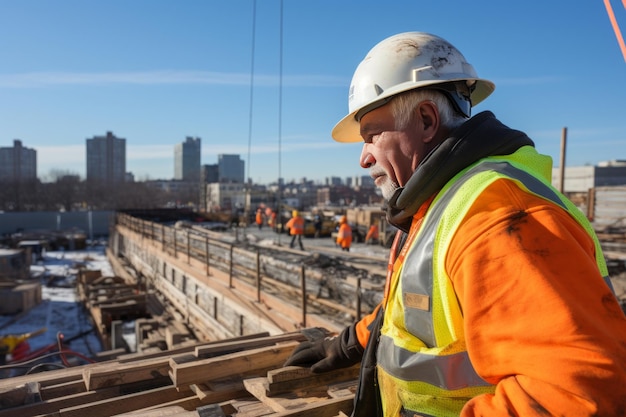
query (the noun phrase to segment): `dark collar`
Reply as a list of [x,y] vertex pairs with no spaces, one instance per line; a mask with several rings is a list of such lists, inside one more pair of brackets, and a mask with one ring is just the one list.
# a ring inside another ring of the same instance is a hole
[[421,162],[405,186],[397,189],[388,203],[387,218],[390,223],[408,233],[412,218],[422,204],[431,196],[439,191],[454,175],[483,158],[490,156],[511,154],[523,146],[534,146],[533,142],[525,133],[509,128],[496,119],[492,112],[486,111],[476,115],[451,132],[450,136],[428,154]]

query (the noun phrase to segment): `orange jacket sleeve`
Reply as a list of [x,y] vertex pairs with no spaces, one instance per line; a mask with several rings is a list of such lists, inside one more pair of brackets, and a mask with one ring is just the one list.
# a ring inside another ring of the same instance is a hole
[[365,348],[368,342],[369,337],[372,330],[370,326],[374,321],[381,307],[380,303],[374,310],[373,312],[366,316],[356,323],[355,328],[357,338],[360,345]]
[[565,211],[550,203],[521,191],[508,180],[499,180],[484,191],[485,195],[475,203],[452,240],[446,266],[463,312],[468,352],[478,375],[496,386],[495,394],[481,395],[468,402],[462,412],[462,417],[485,416],[608,416],[626,415],[626,319],[616,299],[596,269],[594,242]]

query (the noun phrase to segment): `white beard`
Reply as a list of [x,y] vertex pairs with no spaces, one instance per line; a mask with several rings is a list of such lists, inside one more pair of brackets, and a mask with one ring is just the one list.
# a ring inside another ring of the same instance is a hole
[[370,173],[373,178],[381,177],[381,173],[383,176],[382,184],[380,178],[377,186],[381,192],[384,199],[388,201],[390,200],[397,188],[399,188],[399,185],[392,181],[389,176],[384,169],[374,166],[370,168]]
[[379,187],[383,196],[385,200],[389,201],[395,192],[399,187],[398,184],[394,183],[389,177],[385,177],[383,182]]

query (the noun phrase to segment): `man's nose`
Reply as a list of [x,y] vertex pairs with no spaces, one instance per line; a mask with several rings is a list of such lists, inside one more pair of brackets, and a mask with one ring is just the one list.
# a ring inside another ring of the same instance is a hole
[[376,161],[374,157],[371,153],[367,151],[365,145],[364,147],[361,156],[361,158],[360,163],[361,167],[366,169],[371,167],[372,166],[376,163]]

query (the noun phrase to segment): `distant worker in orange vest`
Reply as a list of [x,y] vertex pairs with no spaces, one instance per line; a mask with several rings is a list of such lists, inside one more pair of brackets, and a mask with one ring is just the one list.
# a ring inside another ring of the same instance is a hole
[[260,208],[258,208],[256,212],[256,223],[258,226],[260,231],[262,229],[263,223],[263,216],[262,212]]
[[287,222],[286,226],[289,230],[292,237],[290,248],[293,248],[296,240],[297,239],[301,250],[305,250],[302,243],[302,236],[304,233],[304,219],[300,216],[298,211],[294,210],[292,213],[292,218]]
[[379,240],[379,229],[378,222],[374,222],[370,227],[366,235],[365,239],[365,243],[368,244],[378,244]]
[[352,228],[348,225],[346,216],[342,216],[339,221],[340,225],[336,241],[337,245],[341,246],[343,251],[349,251],[352,241]]
[[277,215],[276,211],[272,211],[271,215],[270,216],[270,227],[275,228],[276,226],[276,219]]

